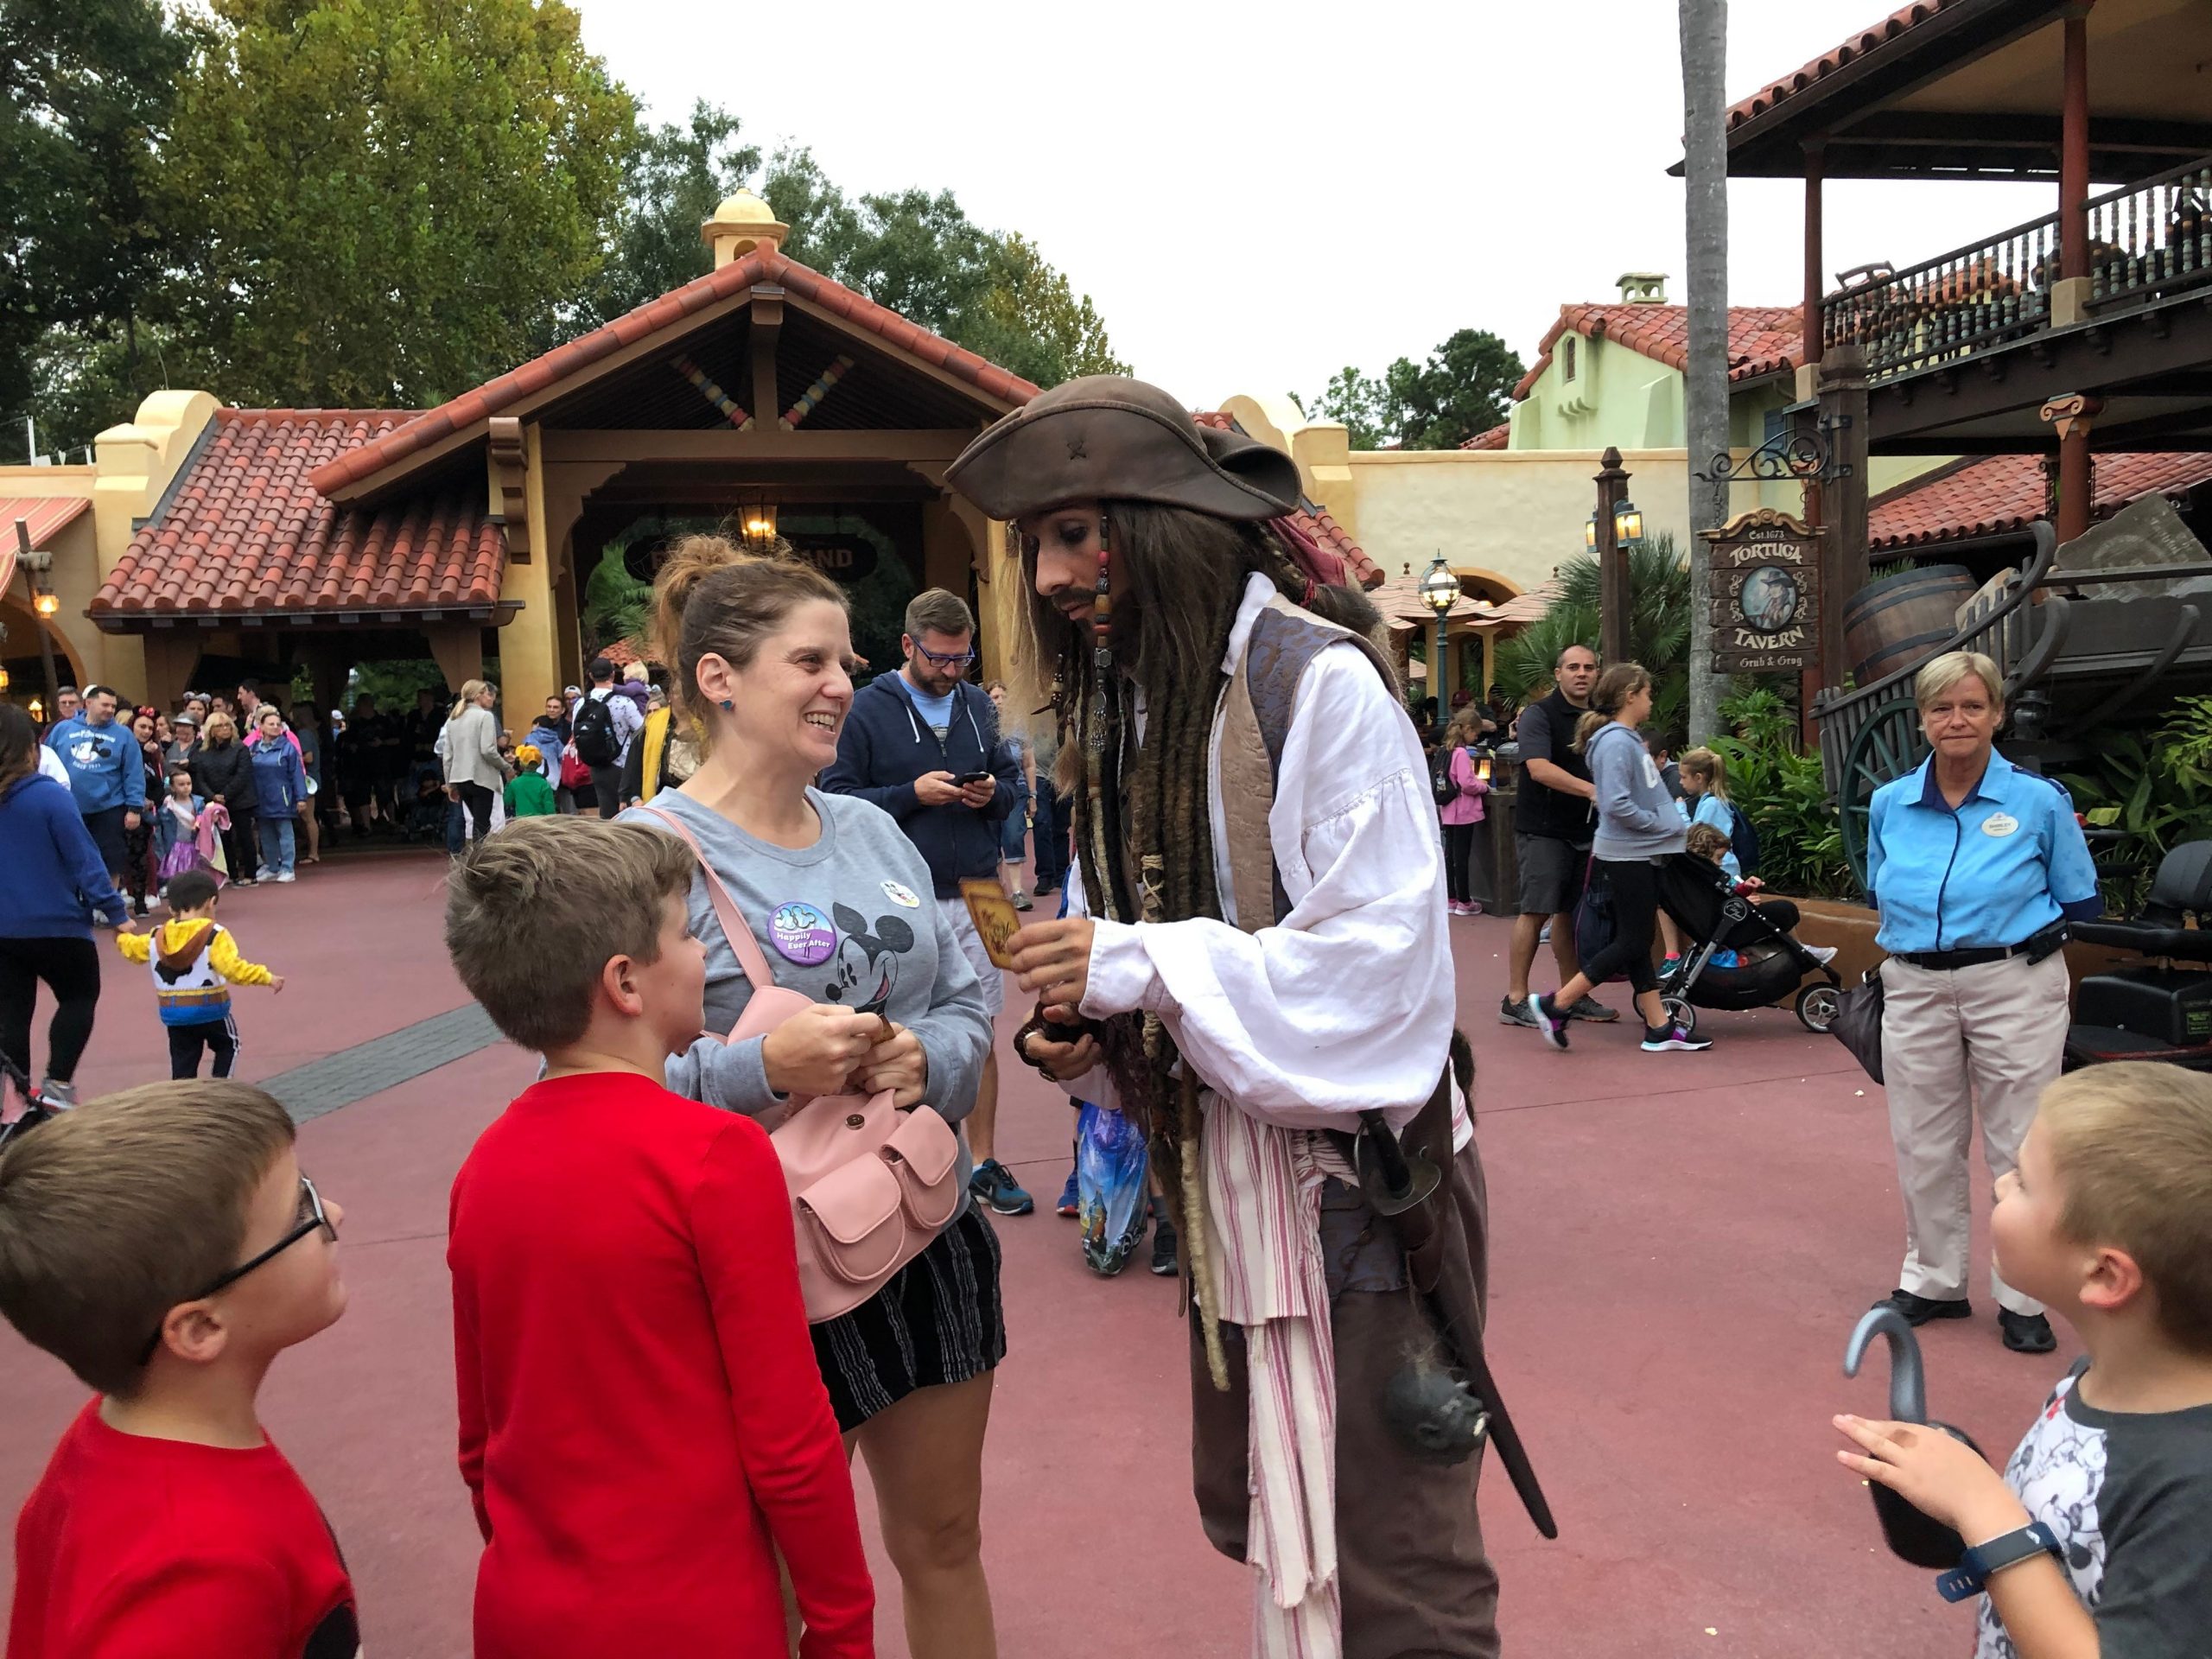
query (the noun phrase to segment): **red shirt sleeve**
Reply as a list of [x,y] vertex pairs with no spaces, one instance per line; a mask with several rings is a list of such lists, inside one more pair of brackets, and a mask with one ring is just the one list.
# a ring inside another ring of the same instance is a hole
[[787,1566],[806,1630],[800,1649],[804,1659],[872,1659],[874,1593],[861,1539],[848,1462],[808,1332],[798,1276],[790,1199],[779,1163],[765,1133],[749,1120],[736,1116],[715,1138],[702,1165],[690,1217],[732,1396],[739,1451],[750,1487]]
[[[493,1529],[484,1497],[484,1462],[486,1433],[474,1300],[461,1274],[454,1274],[452,1282],[459,1436],[459,1464],[462,1478],[468,1489],[480,1533],[488,1545]],[[458,1206],[458,1186],[449,1206],[448,1237],[452,1231],[452,1209]]]

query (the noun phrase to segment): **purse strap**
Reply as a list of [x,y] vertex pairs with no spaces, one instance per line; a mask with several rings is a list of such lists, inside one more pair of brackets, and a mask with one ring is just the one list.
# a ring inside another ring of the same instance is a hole
[[741,968],[755,991],[773,988],[776,982],[753,931],[695,836],[677,815],[648,804],[638,809],[662,820],[693,849],[708,885],[712,906]]

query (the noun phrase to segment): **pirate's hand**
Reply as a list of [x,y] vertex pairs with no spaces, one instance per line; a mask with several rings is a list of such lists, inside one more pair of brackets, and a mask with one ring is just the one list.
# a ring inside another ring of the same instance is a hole
[[1077,1034],[1073,1041],[1054,1042],[1045,1033],[1052,1028],[1048,1015],[1048,1025],[1027,1031],[1017,1039],[1017,1058],[1058,1082],[1069,1083],[1090,1072],[1100,1064],[1101,1055],[1096,1041],[1086,1032]]
[[1036,994],[1043,1002],[1080,1007],[1087,990],[1095,926],[1090,917],[1073,917],[1028,925],[1014,933],[1007,942],[1014,970],[1019,975],[1021,988]]
[[926,1090],[928,1070],[927,1055],[915,1034],[902,1026],[886,1022],[883,1037],[870,1048],[853,1073],[849,1085],[859,1092],[873,1095],[888,1089],[894,1093],[894,1104],[901,1109],[920,1103]]

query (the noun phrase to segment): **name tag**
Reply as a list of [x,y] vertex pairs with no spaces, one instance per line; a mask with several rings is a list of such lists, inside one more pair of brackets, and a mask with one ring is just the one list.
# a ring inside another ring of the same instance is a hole
[[2019,827],[2018,820],[2001,811],[1991,815],[1980,826],[1982,833],[1992,837],[2005,837],[2012,835]]

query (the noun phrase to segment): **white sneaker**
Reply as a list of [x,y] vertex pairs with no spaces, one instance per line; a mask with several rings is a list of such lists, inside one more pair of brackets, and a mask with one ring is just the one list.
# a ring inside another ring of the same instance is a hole
[[1831,961],[1838,953],[1838,947],[1814,946],[1806,946],[1806,950],[1817,962],[1824,965]]
[[283,871],[276,875],[273,879],[277,883],[290,883],[296,880],[296,874],[291,871]]

